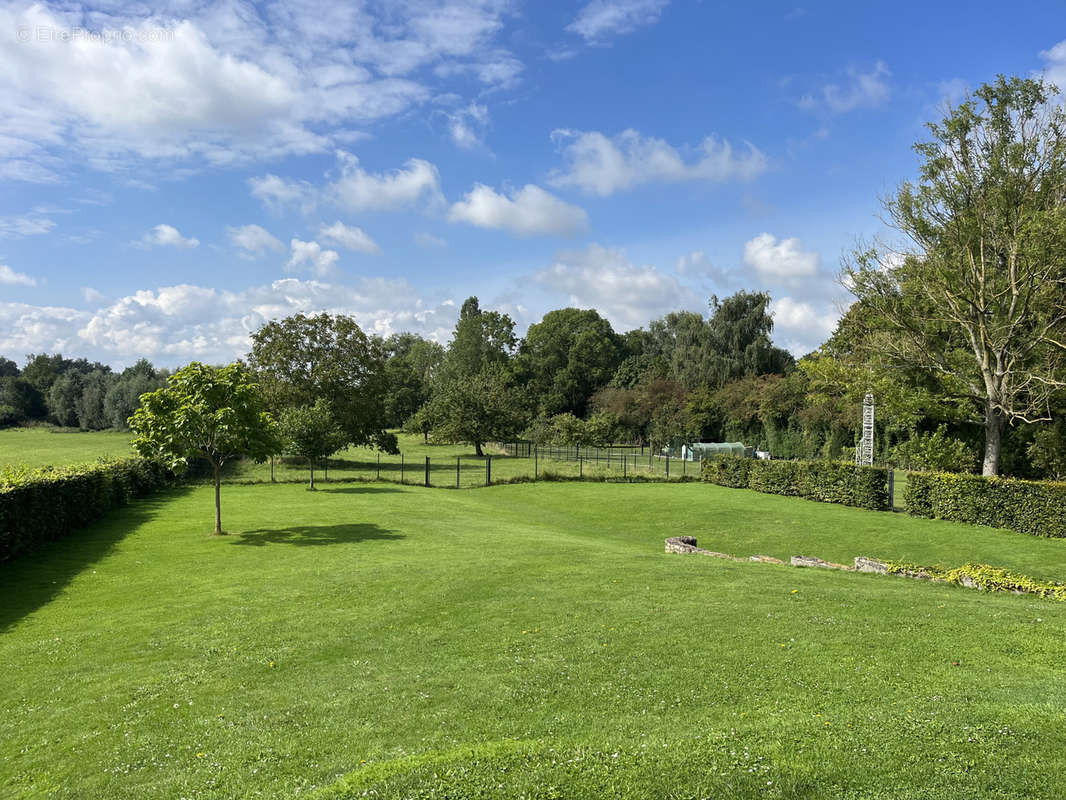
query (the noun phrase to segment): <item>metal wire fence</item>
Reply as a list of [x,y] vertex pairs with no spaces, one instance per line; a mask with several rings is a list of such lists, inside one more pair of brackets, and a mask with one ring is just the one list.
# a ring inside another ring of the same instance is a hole
[[[369,454],[343,458],[332,458],[315,466],[315,483],[342,481],[381,481],[442,488],[471,488],[497,484],[543,480],[636,481],[692,480],[699,477],[699,463],[657,456],[639,447],[587,448],[539,447],[516,442],[493,446],[498,454],[479,456],[469,454],[453,455]],[[257,465],[245,462],[226,477],[231,482],[307,482],[310,477],[310,467],[304,459],[284,458]]]

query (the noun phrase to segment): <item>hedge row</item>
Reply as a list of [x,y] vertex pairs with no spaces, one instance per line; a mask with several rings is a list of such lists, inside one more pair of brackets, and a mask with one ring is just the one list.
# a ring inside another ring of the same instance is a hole
[[145,496],[168,482],[170,473],[158,464],[138,458],[73,466],[58,469],[30,470],[7,469],[0,472],[0,561],[6,561],[30,551],[47,542],[67,535],[104,515],[108,510],[127,504],[132,498]]
[[884,468],[853,465],[841,462],[811,461],[756,460],[733,456],[721,456],[703,462],[702,476],[705,481],[736,488],[748,488],[763,492],[799,497],[822,502],[828,502],[877,510],[889,510],[888,471]]
[[1005,569],[983,564],[970,563],[954,569],[947,569],[937,566],[923,566],[899,562],[887,562],[887,574],[898,574],[921,577],[990,592],[1009,592],[1019,594],[1032,594],[1059,601],[1066,601],[1066,585],[1060,582],[1041,580]]
[[908,512],[914,515],[1003,528],[1034,535],[1062,538],[1066,537],[1066,483],[1026,481],[1015,479],[948,473],[911,472],[908,477],[905,499]]

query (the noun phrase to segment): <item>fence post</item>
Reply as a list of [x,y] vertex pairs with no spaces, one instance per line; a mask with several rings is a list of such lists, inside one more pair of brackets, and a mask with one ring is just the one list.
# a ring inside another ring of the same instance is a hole
[[457,455],[456,460],[456,489],[460,488],[460,483],[461,457]]
[[404,455],[405,454],[401,453],[401,484],[405,484],[405,462]]
[[687,465],[687,459],[683,455],[682,460],[682,465],[683,469],[682,473],[683,477],[686,475]]
[[623,478],[625,479],[627,476],[627,471],[628,455],[623,453]]
[[538,446],[534,446],[533,450],[534,464],[534,479],[537,480],[538,478],[538,470],[539,464],[538,462],[539,450]]
[[583,479],[583,460],[579,458],[578,460],[579,464],[579,479]]
[[893,510],[895,508],[894,497],[894,469],[888,469],[888,498],[889,510]]
[[376,479],[376,480],[380,480],[380,464],[381,458],[380,451],[377,455]]
[[430,457],[426,455],[425,460],[425,486],[428,487],[430,486]]
[[665,458],[665,475],[668,480],[669,477],[670,457],[668,453]]
[[490,455],[486,457],[486,485],[491,485],[491,461],[492,457]]
[[271,483],[275,483],[275,472],[274,457],[275,456],[271,455],[270,460]]

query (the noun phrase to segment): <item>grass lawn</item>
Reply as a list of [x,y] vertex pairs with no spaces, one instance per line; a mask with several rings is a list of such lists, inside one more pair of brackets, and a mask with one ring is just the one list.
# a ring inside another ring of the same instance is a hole
[[129,432],[103,431],[88,432],[44,426],[27,428],[9,428],[0,430],[0,467],[7,465],[25,464],[32,467],[59,466],[78,463],[93,462],[102,457],[122,458],[131,455]]
[[227,486],[223,493],[223,520],[231,535],[211,538],[211,489],[192,487],[132,505],[83,532],[0,569],[0,797],[536,798],[648,797],[1062,798],[1066,759],[1066,604],[877,576],[730,562],[662,553],[665,536],[689,532],[711,549],[782,556],[804,553],[842,561],[858,554],[950,564],[976,560],[1066,579],[1066,542],[696,484],[549,483],[454,492],[383,484],[334,484],[312,494],[297,485]]

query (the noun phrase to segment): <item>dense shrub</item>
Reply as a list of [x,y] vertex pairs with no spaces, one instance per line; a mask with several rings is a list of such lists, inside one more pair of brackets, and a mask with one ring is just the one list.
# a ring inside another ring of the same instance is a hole
[[892,463],[898,468],[910,470],[926,470],[948,472],[973,472],[977,465],[977,454],[969,444],[947,434],[947,425],[941,425],[934,433],[920,433],[891,449]]
[[1043,482],[960,474],[915,472],[909,474],[905,498],[908,512],[915,515],[1010,529],[1024,533],[1059,538],[1066,537],[1066,482]]
[[887,470],[879,467],[857,466],[843,462],[821,461],[763,461],[731,456],[724,456],[704,461],[702,474],[705,481],[736,488],[749,488],[759,491],[885,511],[889,508]]
[[153,462],[138,458],[53,469],[31,470],[10,468],[0,471],[0,561],[8,560],[38,547],[45,542],[63,537],[97,519],[111,509],[126,504],[133,498],[143,496],[162,486],[168,479],[168,471]]

